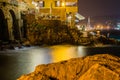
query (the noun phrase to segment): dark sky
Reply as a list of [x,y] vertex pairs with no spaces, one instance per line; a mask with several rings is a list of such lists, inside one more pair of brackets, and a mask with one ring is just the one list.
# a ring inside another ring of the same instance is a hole
[[116,16],[120,15],[120,0],[78,0],[79,8],[79,13],[82,15],[87,17],[88,16],[104,16],[111,15],[109,16],[114,15],[118,15]]

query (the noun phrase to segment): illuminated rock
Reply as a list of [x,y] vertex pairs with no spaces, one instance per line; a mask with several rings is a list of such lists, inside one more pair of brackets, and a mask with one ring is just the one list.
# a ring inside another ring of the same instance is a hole
[[74,58],[67,61],[64,61],[56,63],[49,64],[45,65],[46,64],[40,65],[38,65],[33,73],[32,73],[25,75],[21,76],[18,80],[120,80],[120,58],[118,57],[106,54],[100,54],[98,55],[90,56],[79,58]]

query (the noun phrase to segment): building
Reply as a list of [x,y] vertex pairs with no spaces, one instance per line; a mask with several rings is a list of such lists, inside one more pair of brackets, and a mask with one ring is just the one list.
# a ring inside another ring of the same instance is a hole
[[[21,7],[19,8],[24,12],[22,13],[26,12],[25,13],[27,12],[27,14],[35,14],[35,18],[41,20],[59,20],[66,23],[71,26],[73,26],[75,23],[76,15],[76,13],[78,18],[78,13],[77,15],[78,9],[78,0],[19,0],[19,3],[21,3]],[[79,20],[81,18],[80,16]]]
[[36,0],[32,1],[32,4],[36,6],[35,7],[37,11],[36,13],[38,18],[41,19],[54,19],[57,20],[55,19],[59,20],[64,21],[70,24],[71,25],[75,24],[74,23],[75,17],[75,15],[78,11],[77,2],[79,1],[75,0]]
[[26,31],[25,29],[27,25],[25,23],[24,15],[23,17],[22,14],[28,15],[30,14],[35,15],[35,19],[44,20],[59,20],[66,23],[67,24],[71,26],[74,25],[75,21],[75,15],[78,11],[78,9],[77,5],[78,1],[76,0],[0,0],[0,41],[18,40],[20,40],[25,37]]
[[0,0],[0,41],[16,40],[20,40],[21,38],[21,34],[20,27],[21,29],[20,21],[21,23],[20,12],[18,6],[18,1],[16,0]]

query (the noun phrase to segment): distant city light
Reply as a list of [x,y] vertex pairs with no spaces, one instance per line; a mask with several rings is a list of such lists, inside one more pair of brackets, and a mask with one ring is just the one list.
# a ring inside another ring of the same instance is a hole
[[120,24],[119,21],[114,29],[116,30],[120,30]]
[[120,28],[120,23],[117,23],[117,27]]
[[107,26],[107,29],[110,29],[110,26]]

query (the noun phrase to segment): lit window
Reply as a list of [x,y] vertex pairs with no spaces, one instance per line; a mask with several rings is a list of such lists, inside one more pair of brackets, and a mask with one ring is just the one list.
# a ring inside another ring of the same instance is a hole
[[39,1],[39,5],[38,3],[39,7],[44,7],[45,5],[44,1]]
[[55,7],[60,7],[60,1],[55,1]]
[[66,5],[65,1],[64,3],[63,1],[61,4],[62,7],[65,7]]
[[66,2],[66,6],[77,6],[77,2]]

